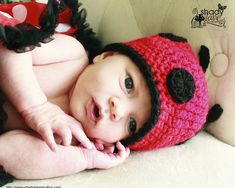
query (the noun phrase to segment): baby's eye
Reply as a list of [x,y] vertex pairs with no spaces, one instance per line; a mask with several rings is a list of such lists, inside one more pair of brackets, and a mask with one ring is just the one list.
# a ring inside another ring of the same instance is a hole
[[128,95],[130,93],[134,86],[133,80],[131,76],[127,75],[125,79],[125,86],[127,90]]
[[135,119],[131,117],[129,123],[129,130],[131,134],[134,134],[136,131],[137,124]]

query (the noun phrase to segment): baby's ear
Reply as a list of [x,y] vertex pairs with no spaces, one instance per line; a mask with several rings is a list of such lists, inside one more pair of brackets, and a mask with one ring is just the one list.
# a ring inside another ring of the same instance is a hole
[[117,53],[113,51],[105,51],[107,52],[103,52],[95,57],[93,60],[93,62],[94,64],[99,62],[109,56],[111,56]]

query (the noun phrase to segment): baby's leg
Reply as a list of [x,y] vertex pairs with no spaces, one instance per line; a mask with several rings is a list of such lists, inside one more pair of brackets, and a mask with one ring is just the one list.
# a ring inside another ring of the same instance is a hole
[[82,151],[79,147],[69,146],[64,146],[58,145],[58,152],[52,152],[46,143],[35,133],[27,131],[21,130],[14,130],[0,135],[0,166],[3,166],[6,172],[12,175],[18,179],[40,179],[61,176],[72,174],[80,171],[85,169],[87,164]]

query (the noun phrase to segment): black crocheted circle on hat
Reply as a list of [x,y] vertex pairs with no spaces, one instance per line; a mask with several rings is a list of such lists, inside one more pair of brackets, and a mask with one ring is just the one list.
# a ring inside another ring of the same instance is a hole
[[193,77],[187,70],[181,68],[177,68],[173,70],[172,70],[168,76],[167,79],[167,86],[168,90],[175,102],[179,103],[183,103],[187,102],[191,99],[193,98],[196,88]]

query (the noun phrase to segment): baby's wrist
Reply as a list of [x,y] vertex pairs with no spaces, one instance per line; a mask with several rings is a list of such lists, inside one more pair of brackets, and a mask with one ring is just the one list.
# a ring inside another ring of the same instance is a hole
[[33,114],[38,111],[39,111],[44,108],[45,108],[45,107],[47,104],[48,102],[46,101],[48,100],[44,101],[38,104],[31,105],[30,107],[26,108],[19,113],[21,114],[23,118],[26,118],[28,115]]
[[23,113],[23,112],[31,110],[46,103],[48,101],[46,96],[43,94],[44,95],[39,94],[36,96],[28,97],[28,99],[23,99],[17,102],[19,103],[17,105],[16,103],[16,107],[19,113]]
[[92,155],[89,153],[93,151],[87,149],[81,148],[81,152],[82,151],[85,163],[85,169],[93,169],[94,168],[92,156]]
[[29,108],[28,108],[21,112],[20,113],[26,123],[28,127],[33,129],[34,131],[37,124],[41,123],[44,118],[45,115],[48,110],[48,109],[53,108],[54,105],[50,103],[47,101],[46,101],[42,103],[37,105],[32,106]]

